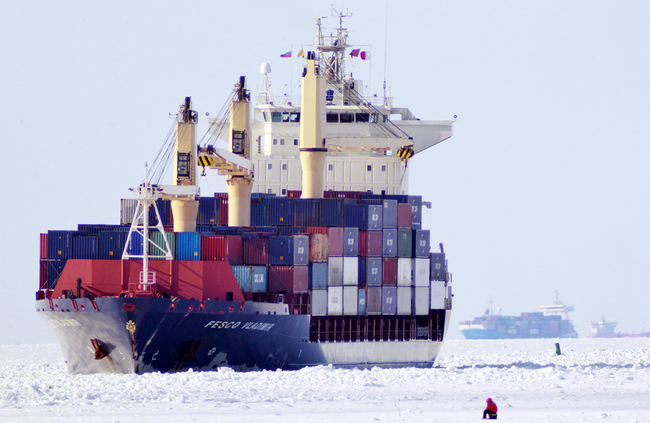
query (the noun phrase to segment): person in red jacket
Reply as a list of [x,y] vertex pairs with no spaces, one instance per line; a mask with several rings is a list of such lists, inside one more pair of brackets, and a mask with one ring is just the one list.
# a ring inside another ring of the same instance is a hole
[[495,402],[490,398],[489,398],[485,401],[487,402],[487,406],[483,414],[483,419],[486,419],[486,415],[488,419],[497,419],[497,406]]

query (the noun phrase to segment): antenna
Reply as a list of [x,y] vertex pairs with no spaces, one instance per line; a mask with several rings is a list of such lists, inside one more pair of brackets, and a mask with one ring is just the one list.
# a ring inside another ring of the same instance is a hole
[[386,82],[387,50],[387,30],[388,24],[387,26],[388,18],[388,10],[386,10],[385,31],[385,52],[384,50],[385,55],[384,60],[384,72],[383,89],[383,93],[384,103],[386,100]]

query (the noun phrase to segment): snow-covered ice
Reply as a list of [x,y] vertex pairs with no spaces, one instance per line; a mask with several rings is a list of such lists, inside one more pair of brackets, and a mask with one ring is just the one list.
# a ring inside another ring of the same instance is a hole
[[[499,406],[499,420],[519,422],[650,422],[650,339],[588,339],[552,340],[446,341],[434,369],[400,369],[342,370],[325,367],[288,371],[238,373],[225,368],[215,372],[190,372],[171,374],[68,376],[58,345],[26,345],[0,346],[0,419],[4,421],[75,422],[181,422],[190,421],[249,422],[455,422],[480,420],[486,397],[492,397]],[[560,342],[563,355],[555,356],[555,342]]]

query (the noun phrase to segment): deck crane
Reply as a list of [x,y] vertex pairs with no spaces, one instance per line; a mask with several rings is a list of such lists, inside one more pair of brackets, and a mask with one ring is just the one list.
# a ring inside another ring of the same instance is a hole
[[245,87],[245,77],[241,76],[235,87],[235,94],[231,105],[230,118],[229,150],[210,146],[198,148],[198,162],[201,166],[219,170],[219,174],[227,176],[228,204],[228,226],[250,226],[250,201],[254,178],[254,170],[250,158],[250,93]]

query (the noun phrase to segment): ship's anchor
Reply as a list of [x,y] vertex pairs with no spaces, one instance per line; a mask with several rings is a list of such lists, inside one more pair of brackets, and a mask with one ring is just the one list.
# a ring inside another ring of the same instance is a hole
[[96,339],[91,339],[91,343],[95,351],[95,360],[100,360],[106,357],[110,354],[109,353],[107,349],[100,340]]

